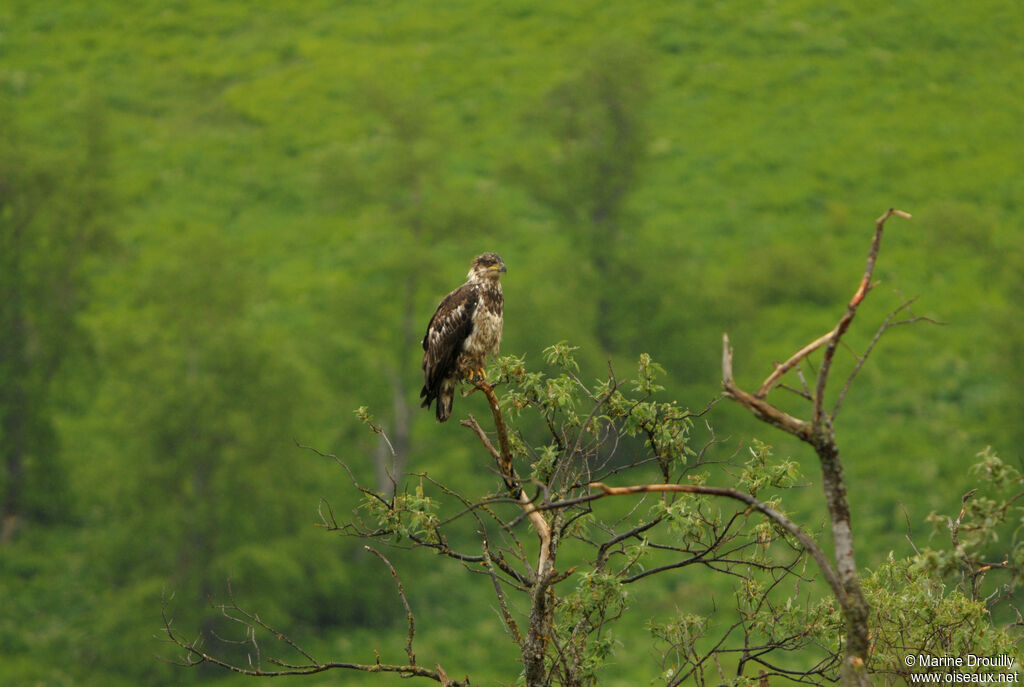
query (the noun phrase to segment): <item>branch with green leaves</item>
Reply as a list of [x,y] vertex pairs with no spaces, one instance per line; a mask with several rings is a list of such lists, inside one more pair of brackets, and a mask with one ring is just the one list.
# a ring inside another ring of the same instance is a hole
[[[500,489],[481,496],[464,495],[424,472],[407,475],[387,494],[362,486],[349,466],[332,454],[310,449],[343,467],[360,502],[350,516],[342,519],[326,499],[319,506],[322,528],[367,543],[392,575],[406,615],[405,662],[386,664],[319,661],[231,600],[220,609],[243,626],[242,636],[220,654],[178,634],[167,620],[167,635],[183,653],[182,664],[211,663],[249,675],[306,674],[338,667],[447,681],[444,670],[419,665],[412,646],[417,626],[397,568],[382,556],[383,547],[431,551],[462,564],[470,579],[485,578],[508,638],[516,645],[528,687],[588,687],[597,683],[616,646],[615,623],[629,614],[633,599],[654,588],[652,577],[707,582],[708,575],[735,581],[735,609],[724,619],[715,608],[708,617],[690,612],[651,620],[652,642],[662,650],[665,684],[750,681],[775,677],[820,684],[834,679],[841,648],[822,638],[838,636],[840,619],[829,603],[849,592],[813,536],[785,515],[778,492],[799,485],[796,463],[772,458],[770,447],[754,441],[747,462],[737,460],[740,451],[716,436],[707,417],[714,402],[695,412],[661,399],[660,368],[647,354],[639,357],[634,376],[620,377],[610,365],[606,378],[585,384],[569,344],[562,343],[545,350],[546,371],[531,370],[516,356],[501,357],[491,383],[476,385],[492,413],[493,426],[486,429],[471,413],[461,423],[472,432]],[[262,642],[285,642],[285,650],[298,652],[299,660],[263,658]],[[815,564],[832,593],[823,601],[812,598]],[[628,508],[595,506],[599,498],[635,496]],[[363,408],[359,415],[374,434],[386,437],[386,430]],[[808,668],[793,668],[785,655],[796,651],[808,658]],[[254,664],[229,658],[244,641]],[[700,418],[709,436],[699,446],[693,439]],[[730,487],[710,486],[713,471],[719,471]],[[571,565],[558,566],[560,552]],[[622,480],[637,486],[609,486]],[[525,533],[539,537],[536,545]]]

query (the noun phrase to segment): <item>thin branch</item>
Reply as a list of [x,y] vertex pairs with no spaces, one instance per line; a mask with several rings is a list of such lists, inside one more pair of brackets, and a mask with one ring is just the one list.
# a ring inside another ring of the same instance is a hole
[[913,539],[913,532],[909,513],[903,503],[901,501],[900,507],[903,512],[905,519],[907,531],[905,537],[914,551],[915,555],[920,555],[921,553],[918,549]]
[[356,479],[354,474],[350,467],[336,455],[323,452],[314,447],[301,444],[298,440],[293,438],[294,442],[298,448],[311,451],[322,457],[332,459],[346,471],[353,486],[359,491],[365,495],[375,498],[382,503],[390,506],[389,502],[378,493],[370,489],[361,486]]
[[410,665],[416,666],[415,655],[413,649],[413,644],[415,633],[415,618],[404,592],[404,589],[396,570],[389,560],[380,552],[368,545],[364,545],[364,549],[372,553],[376,556],[385,564],[394,580],[397,588],[397,591],[405,610],[407,618],[408,629],[406,645],[406,652]]
[[[944,324],[931,318],[913,315],[908,308],[917,300],[916,296],[906,300],[886,317],[862,355],[856,357],[857,363],[847,379],[837,398],[830,417],[834,422],[843,401],[848,390],[874,348],[888,329],[898,326],[917,323],[921,321],[939,325]],[[905,309],[910,313],[911,317],[902,320],[894,321],[895,316]]]
[[627,531],[617,535],[600,545],[597,554],[597,560],[605,560],[609,549],[614,546],[629,538],[636,537],[661,523],[663,516],[659,516],[650,521],[636,526]]
[[[468,413],[468,419],[460,420],[460,424],[473,430],[477,435],[481,442],[494,459],[500,463],[502,459],[501,455],[487,436],[479,423],[471,413]],[[502,478],[505,480],[507,485],[511,475],[501,474]]]
[[[585,431],[580,431],[577,435],[574,444],[571,449],[563,454],[564,457],[557,463],[552,473],[550,482],[555,484],[557,478],[566,464],[574,460],[578,453]],[[623,382],[614,382],[609,387],[608,391],[599,399],[594,399],[594,406],[585,420],[580,426],[585,430],[593,419],[601,409],[616,392]],[[589,393],[585,385],[581,381],[578,385]],[[609,360],[609,367],[611,370],[611,363]]]
[[484,553],[483,557],[485,565],[492,582],[501,612],[503,621],[505,624],[517,646],[522,646],[522,637],[517,624],[509,609],[501,584],[502,580],[495,570],[489,548],[488,540],[484,539],[482,544]]
[[790,386],[786,384],[779,384],[777,388],[788,391],[808,401],[813,402],[813,396],[809,392]]

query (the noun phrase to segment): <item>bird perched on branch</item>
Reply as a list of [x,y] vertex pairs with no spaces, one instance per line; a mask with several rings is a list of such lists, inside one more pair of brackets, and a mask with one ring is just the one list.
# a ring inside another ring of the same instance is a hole
[[424,352],[422,365],[425,381],[419,396],[423,399],[421,407],[429,407],[436,399],[436,417],[439,422],[445,422],[451,415],[455,385],[459,380],[482,381],[485,377],[484,367],[487,355],[496,355],[499,349],[503,324],[503,296],[500,278],[507,268],[497,253],[485,253],[475,258],[467,277],[467,282],[447,295],[438,306],[431,319],[422,342]]

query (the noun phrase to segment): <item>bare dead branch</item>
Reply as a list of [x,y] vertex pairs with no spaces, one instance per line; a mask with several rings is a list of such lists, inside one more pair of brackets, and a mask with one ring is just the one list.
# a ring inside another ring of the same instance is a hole
[[829,419],[824,412],[824,394],[836,348],[840,340],[848,329],[861,303],[871,287],[871,280],[880,246],[883,231],[886,220],[893,215],[908,219],[912,216],[904,211],[890,208],[876,220],[876,228],[868,255],[864,273],[860,283],[849,303],[846,311],[833,331],[824,352],[822,362],[819,368],[816,386],[814,411],[812,423],[815,427],[820,427],[823,422],[830,423]]
[[201,645],[199,639],[188,641],[181,637],[174,628],[167,606],[168,599],[164,597],[161,604],[164,632],[169,641],[185,652],[178,664],[189,667],[207,663],[238,674],[257,677],[272,677],[315,674],[337,669],[358,671],[370,673],[393,673],[406,677],[420,677],[427,678],[451,687],[469,687],[469,681],[451,681],[439,667],[433,670],[416,665],[383,664],[378,660],[371,664],[335,661],[319,662],[284,634],[275,630],[256,616],[241,609],[233,600],[221,608],[237,613],[249,623],[250,632],[254,632],[257,626],[302,655],[308,663],[294,664],[268,657],[267,662],[280,666],[280,670],[265,670],[259,664],[248,668],[233,664],[205,650]]

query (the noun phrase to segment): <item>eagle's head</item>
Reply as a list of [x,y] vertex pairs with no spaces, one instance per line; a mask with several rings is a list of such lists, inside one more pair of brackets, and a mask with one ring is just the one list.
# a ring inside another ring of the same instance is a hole
[[506,267],[500,256],[495,253],[484,253],[476,258],[468,274],[468,278],[470,282],[493,281],[498,281],[502,273],[506,272]]

